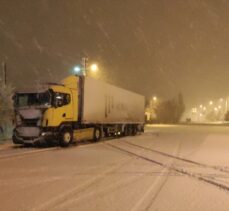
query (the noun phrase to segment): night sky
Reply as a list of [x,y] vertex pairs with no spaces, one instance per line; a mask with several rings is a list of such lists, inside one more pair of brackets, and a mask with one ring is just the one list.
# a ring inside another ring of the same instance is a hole
[[210,99],[228,96],[229,80],[229,1],[223,0],[0,0],[0,61],[7,61],[8,80],[17,88],[36,83],[40,81],[58,81],[70,74],[73,66],[80,63],[82,57],[87,56],[90,62],[97,62],[100,68],[100,73],[97,77],[117,85],[147,96],[157,95],[161,99],[171,98],[179,92],[183,93],[187,106],[191,106],[196,103],[202,103]]

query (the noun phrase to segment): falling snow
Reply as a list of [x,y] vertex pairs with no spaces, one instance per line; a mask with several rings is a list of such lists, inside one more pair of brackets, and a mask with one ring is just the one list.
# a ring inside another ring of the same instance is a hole
[[[15,2],[9,1],[2,1],[0,9],[0,40],[1,44],[0,61],[6,61],[8,66],[8,76],[10,81],[14,86],[19,88],[37,81],[59,80],[72,73],[73,66],[80,63],[82,57],[87,56],[90,61],[96,61],[101,67],[100,78],[149,97],[156,93],[162,99],[172,97],[179,92],[183,93],[188,107],[213,97],[224,97],[228,95],[228,58],[229,44],[228,14],[229,2],[222,0],[216,2],[207,0],[198,1],[186,0],[188,1],[168,0],[159,1],[153,0],[135,1],[115,2],[102,0],[93,2],[88,0],[54,2],[49,0],[36,1],[25,1]],[[27,84],[24,80],[26,74]]]

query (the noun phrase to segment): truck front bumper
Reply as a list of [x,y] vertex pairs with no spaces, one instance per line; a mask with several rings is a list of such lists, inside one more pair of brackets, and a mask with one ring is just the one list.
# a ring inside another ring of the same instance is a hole
[[36,137],[22,137],[18,135],[16,131],[13,132],[13,137],[12,139],[14,144],[29,144],[34,145],[39,144],[52,143],[56,143],[57,141],[54,134],[51,132],[41,132],[40,136]]

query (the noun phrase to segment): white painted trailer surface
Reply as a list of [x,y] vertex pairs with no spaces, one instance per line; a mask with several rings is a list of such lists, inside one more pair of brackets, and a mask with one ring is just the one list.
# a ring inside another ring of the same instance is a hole
[[145,100],[144,96],[135,93],[115,86],[102,81],[100,81],[90,77],[86,77],[84,84],[84,93],[83,114],[82,123],[88,123],[111,124],[118,123],[139,124],[144,123],[144,114]]

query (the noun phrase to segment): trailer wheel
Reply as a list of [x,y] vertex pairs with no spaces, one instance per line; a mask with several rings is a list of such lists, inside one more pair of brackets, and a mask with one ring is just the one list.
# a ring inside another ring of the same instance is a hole
[[128,136],[129,134],[129,126],[127,125],[125,125],[124,129],[123,136]]
[[103,130],[104,134],[104,136],[107,137],[111,136],[109,134],[109,129],[108,128],[104,128],[104,132]]
[[137,128],[134,124],[132,127],[132,134],[130,135],[135,136],[137,133]]
[[73,138],[73,133],[72,129],[66,128],[67,129],[63,129],[60,133],[60,141],[59,139],[60,145],[61,147],[65,147],[70,146],[68,145],[72,142]]
[[96,127],[94,128],[93,141],[96,142],[100,140],[102,136],[102,132],[100,128]]

